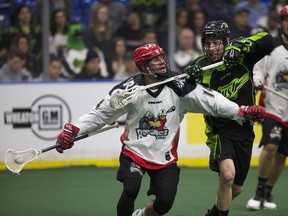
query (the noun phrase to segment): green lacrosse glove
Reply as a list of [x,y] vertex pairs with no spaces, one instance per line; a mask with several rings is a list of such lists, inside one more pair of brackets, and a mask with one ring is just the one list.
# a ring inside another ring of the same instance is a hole
[[255,52],[256,48],[256,44],[251,40],[248,38],[242,38],[244,37],[233,40],[225,49],[225,51],[223,55],[223,58],[225,66],[229,68],[230,67],[236,66],[239,63],[242,56],[247,53],[251,53]]
[[183,72],[188,74],[189,76],[189,80],[194,83],[198,83],[201,82],[203,75],[204,72],[202,68],[198,65],[190,65],[186,67],[185,67]]
[[231,43],[232,45],[240,49],[242,51],[240,52],[247,53],[252,53],[256,51],[256,46],[255,42],[248,38],[245,38],[241,37],[239,38],[231,41]]

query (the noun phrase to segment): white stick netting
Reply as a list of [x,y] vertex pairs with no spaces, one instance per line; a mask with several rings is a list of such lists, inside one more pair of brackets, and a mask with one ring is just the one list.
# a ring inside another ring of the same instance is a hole
[[40,152],[34,149],[30,149],[23,151],[16,151],[12,149],[8,149],[5,155],[5,159],[4,157],[6,167],[12,172],[14,173],[18,173],[21,171],[25,164],[35,159],[40,153]]
[[110,106],[113,108],[118,109],[122,108],[127,105],[127,104],[137,100],[137,99],[141,94],[143,89],[142,89],[139,85],[131,90],[128,90],[118,89],[112,92],[110,99]]

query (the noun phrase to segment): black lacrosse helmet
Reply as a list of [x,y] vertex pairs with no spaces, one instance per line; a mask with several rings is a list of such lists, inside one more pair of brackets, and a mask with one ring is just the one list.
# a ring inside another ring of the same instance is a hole
[[209,21],[204,27],[202,31],[201,44],[204,51],[204,46],[207,39],[221,39],[223,42],[225,46],[227,46],[229,42],[230,36],[230,30],[228,24],[222,20],[218,20],[214,21]]

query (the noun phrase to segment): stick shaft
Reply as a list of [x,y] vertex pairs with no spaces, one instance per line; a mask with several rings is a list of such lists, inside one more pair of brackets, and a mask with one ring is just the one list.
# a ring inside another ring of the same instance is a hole
[[[117,122],[113,124],[112,124],[95,131],[88,134],[83,134],[75,137],[74,140],[74,141],[78,141],[91,136],[101,133],[114,128],[118,128],[119,127],[119,123]],[[51,146],[48,147],[41,150],[41,153],[43,153],[51,150],[61,146],[62,142],[61,140],[60,142],[55,145]]]
[[[162,81],[154,83],[144,86],[145,87],[141,90],[143,90],[153,87],[161,85],[166,83],[169,82],[183,78],[187,77],[188,76],[190,75],[186,73],[183,74],[182,74],[174,76]],[[207,70],[223,65],[224,62],[222,61],[220,62],[219,62],[206,66],[202,68],[203,71]]]
[[264,84],[264,89],[282,98],[288,101],[288,96],[284,95],[269,87],[265,85]]

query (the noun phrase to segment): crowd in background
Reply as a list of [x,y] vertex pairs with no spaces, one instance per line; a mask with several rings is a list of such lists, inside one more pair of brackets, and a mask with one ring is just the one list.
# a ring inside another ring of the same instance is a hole
[[[136,47],[145,43],[157,43],[167,51],[168,45],[168,31],[169,25],[167,15],[167,1],[161,0],[148,1],[132,0],[128,1],[112,0],[49,0],[50,10],[50,22],[49,49],[50,59],[48,80],[54,81],[73,80],[91,80],[108,79],[123,80],[138,73],[133,61],[132,55]],[[175,68],[171,68],[179,72],[201,54],[201,31],[207,21],[216,20],[223,20],[228,23],[231,30],[231,39],[241,36],[245,37],[260,31],[267,31],[275,37],[279,36],[278,16],[282,5],[288,4],[287,0],[273,0],[269,1],[253,0],[242,1],[238,0],[176,0],[176,51],[170,61],[174,61]],[[1,17],[2,21],[0,25],[0,82],[36,81],[47,80],[43,75],[42,16],[42,5],[44,0],[0,0]]]

